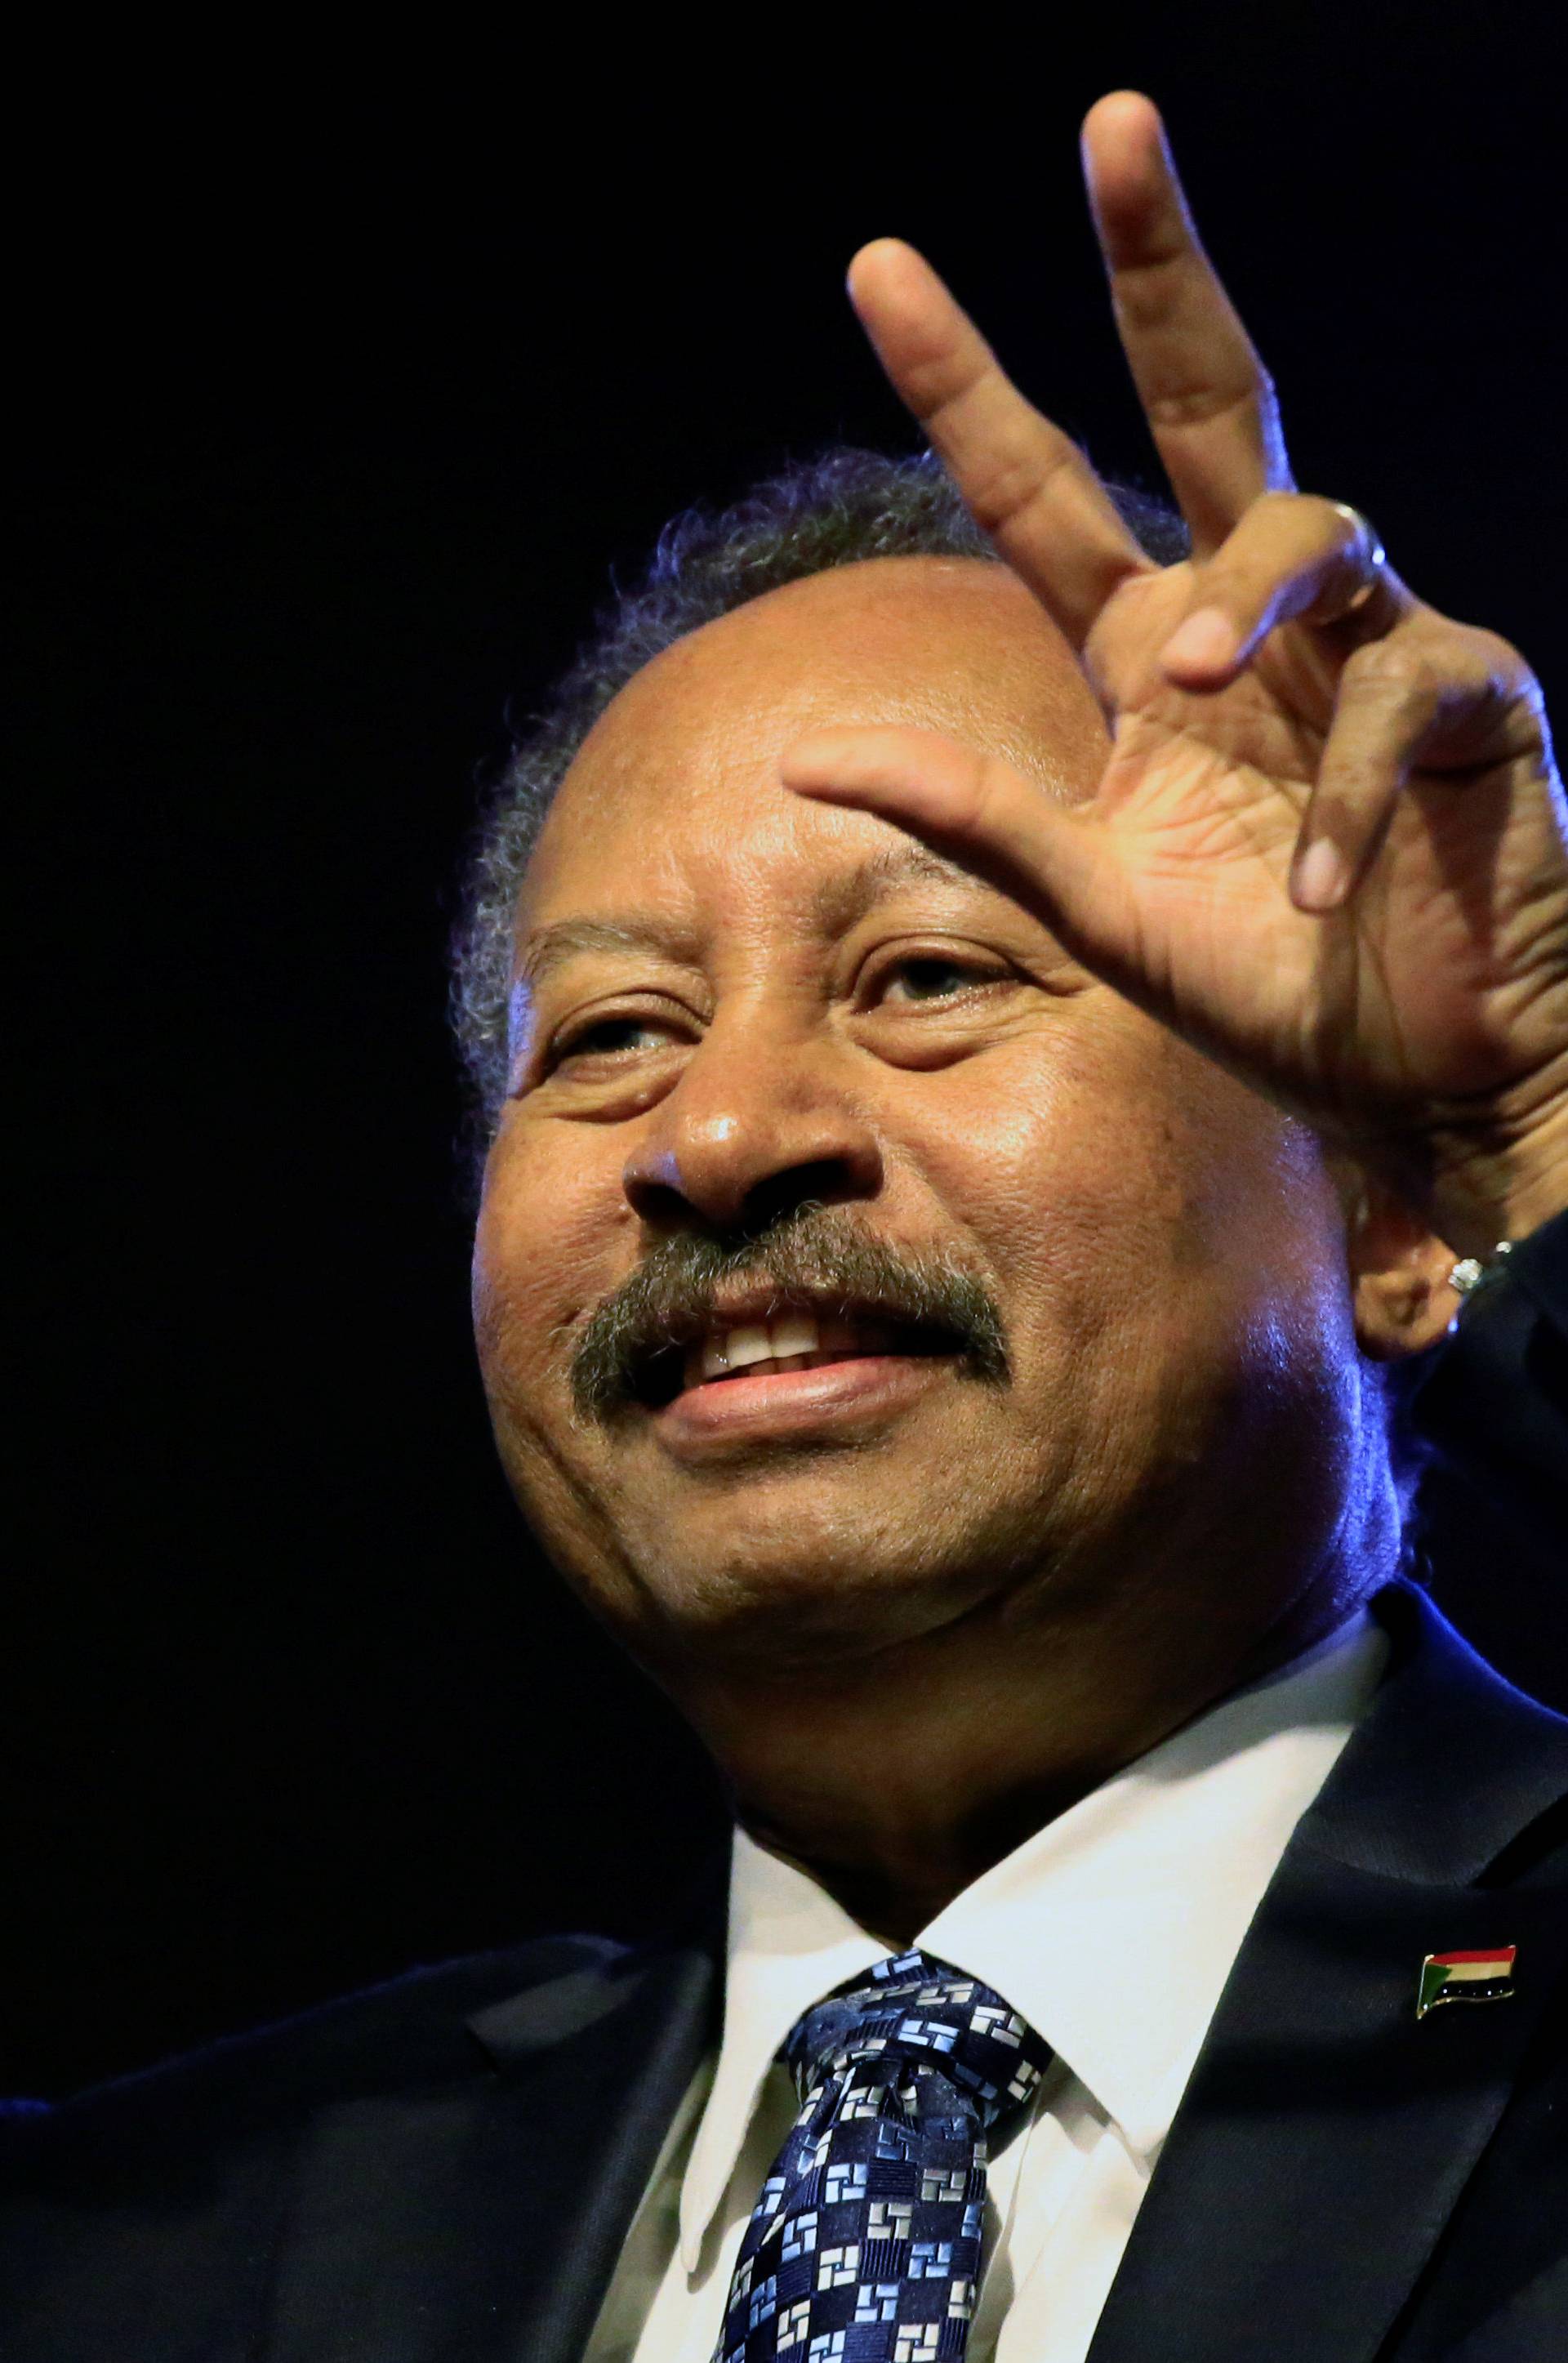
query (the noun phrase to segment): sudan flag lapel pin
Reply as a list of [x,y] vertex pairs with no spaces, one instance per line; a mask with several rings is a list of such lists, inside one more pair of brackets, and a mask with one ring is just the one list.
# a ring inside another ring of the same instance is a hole
[[1419,2022],[1433,2008],[1454,2002],[1488,2002],[1510,1997],[1514,1991],[1512,1980],[1517,1947],[1441,1952],[1425,1957],[1421,1966],[1416,2015]]

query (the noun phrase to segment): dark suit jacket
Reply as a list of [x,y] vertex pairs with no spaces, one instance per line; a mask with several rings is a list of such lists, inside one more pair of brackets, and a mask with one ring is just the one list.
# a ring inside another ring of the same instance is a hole
[[[1395,1647],[1375,1702],[1296,1832],[1246,1937],[1152,2183],[1092,2348],[1099,2363],[1562,2363],[1568,2346],[1568,1726],[1485,1667],[1416,1589],[1400,1583],[1378,1600]],[[586,1937],[556,1939],[435,1969],[9,2124],[0,2146],[0,2359],[22,2363],[576,2363],[666,2127],[713,2029],[723,1934],[716,1908],[682,1940],[634,1951]],[[1490,1420],[1524,1434],[1544,1493],[1568,1481],[1568,1436],[1558,1385],[1568,1333],[1568,1217],[1539,1234],[1450,1353],[1476,1363]],[[1414,2014],[1426,1954],[1516,1945],[1514,1995]]]

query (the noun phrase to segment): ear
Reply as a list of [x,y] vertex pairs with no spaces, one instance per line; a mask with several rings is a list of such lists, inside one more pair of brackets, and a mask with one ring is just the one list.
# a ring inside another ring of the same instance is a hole
[[1457,1259],[1453,1250],[1432,1234],[1422,1218],[1382,1182],[1359,1172],[1348,1194],[1347,1249],[1356,1336],[1363,1350],[1374,1360],[1392,1361],[1422,1351],[1443,1337],[1456,1315],[1462,1300],[1449,1280]]

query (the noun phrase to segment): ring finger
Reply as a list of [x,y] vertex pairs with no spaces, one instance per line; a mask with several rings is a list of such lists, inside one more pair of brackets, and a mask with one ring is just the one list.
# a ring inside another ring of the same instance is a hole
[[1210,560],[1195,567],[1188,611],[1159,653],[1163,671],[1178,687],[1199,692],[1219,690],[1238,675],[1271,631],[1293,618],[1331,627],[1345,649],[1384,636],[1417,603],[1386,564],[1370,527],[1354,511],[1318,496],[1272,492],[1254,501]]

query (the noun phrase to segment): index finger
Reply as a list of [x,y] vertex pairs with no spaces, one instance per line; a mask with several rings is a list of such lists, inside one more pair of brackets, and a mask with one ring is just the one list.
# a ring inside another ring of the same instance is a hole
[[859,250],[848,273],[851,300],[895,389],[922,425],[979,525],[1076,646],[1080,649],[1094,621],[1121,581],[1150,566],[1083,454],[1066,434],[1034,408],[1008,379],[984,339],[925,260],[900,239],[882,239]]
[[1099,99],[1085,119],[1083,143],[1086,177],[1123,349],[1172,488],[1192,530],[1195,556],[1203,557],[1220,544],[1252,501],[1264,492],[1292,489],[1274,387],[1195,230],[1155,106],[1141,94],[1124,90]]

